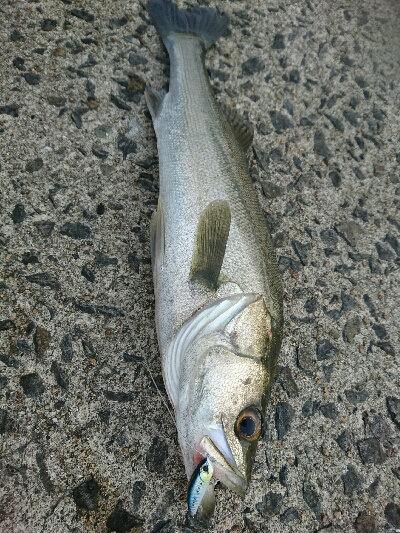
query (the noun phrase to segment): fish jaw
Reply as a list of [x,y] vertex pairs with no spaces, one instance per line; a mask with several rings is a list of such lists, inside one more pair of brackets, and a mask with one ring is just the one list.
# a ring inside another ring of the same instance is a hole
[[[223,433],[218,434],[214,431],[212,431],[215,442],[208,436],[203,437],[201,443],[201,447],[204,451],[209,459],[213,464],[214,469],[213,474],[214,479],[221,482],[229,489],[244,497],[248,486],[247,475],[239,470],[236,465],[228,444]],[[226,446],[228,446],[228,451],[226,451]]]

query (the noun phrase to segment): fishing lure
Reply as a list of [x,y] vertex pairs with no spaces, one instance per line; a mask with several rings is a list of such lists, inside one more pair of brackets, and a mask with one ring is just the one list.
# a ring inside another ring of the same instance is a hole
[[187,499],[188,509],[191,516],[195,515],[206,493],[208,487],[213,475],[213,466],[211,461],[206,456],[198,465],[193,474],[188,486]]

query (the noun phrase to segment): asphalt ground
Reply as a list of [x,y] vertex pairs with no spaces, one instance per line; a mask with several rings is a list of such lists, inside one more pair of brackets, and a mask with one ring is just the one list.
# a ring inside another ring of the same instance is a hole
[[[158,171],[155,135],[142,93],[146,83],[158,88],[168,85],[168,57],[142,3],[133,0],[0,1],[0,180],[1,188],[0,371],[0,531],[20,533],[186,532],[203,530],[206,525],[188,518],[185,503],[186,479],[173,423],[168,415],[154,324],[154,302],[149,245],[149,221],[158,199]],[[399,256],[400,252],[399,2],[272,1],[200,2],[229,12],[231,28],[207,54],[207,65],[218,100],[235,107],[254,125],[255,135],[249,169],[275,243],[285,294],[285,334],[275,386],[267,412],[267,429],[257,455],[252,483],[244,500],[218,486],[216,513],[209,530],[219,532],[350,533],[395,532],[400,526]]]

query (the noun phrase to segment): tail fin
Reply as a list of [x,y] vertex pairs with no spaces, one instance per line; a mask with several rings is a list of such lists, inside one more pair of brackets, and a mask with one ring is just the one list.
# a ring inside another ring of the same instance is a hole
[[229,23],[228,16],[210,8],[193,7],[185,10],[180,9],[170,0],[148,0],[147,9],[157,30],[159,33],[167,49],[169,48],[169,37],[173,32],[198,35],[202,40],[207,50],[225,31]]

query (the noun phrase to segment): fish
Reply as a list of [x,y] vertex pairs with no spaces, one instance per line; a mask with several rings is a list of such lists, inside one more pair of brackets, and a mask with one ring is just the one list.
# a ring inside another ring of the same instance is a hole
[[170,56],[169,90],[146,87],[145,96],[157,138],[160,182],[158,203],[150,223],[150,242],[155,298],[155,321],[165,386],[172,406],[186,473],[189,480],[205,457],[212,466],[212,483],[207,483],[198,506],[198,513],[205,517],[212,517],[215,506],[215,483],[220,482],[243,497],[249,484],[258,441],[263,437],[266,407],[272,386],[283,333],[283,306],[282,287],[273,244],[256,192],[249,175],[248,152],[253,140],[253,130],[235,110],[216,101],[204,61],[206,51],[227,30],[229,17],[213,8],[195,7],[180,9],[170,0],[148,0],[147,10]]

